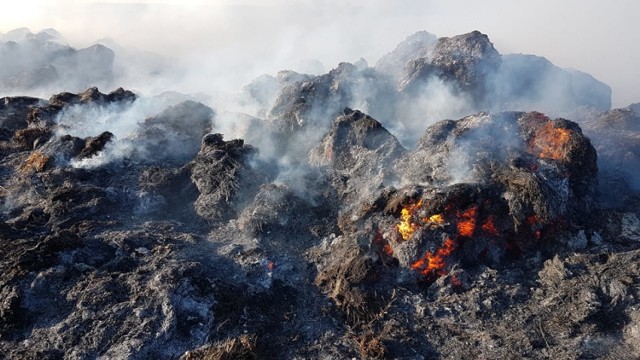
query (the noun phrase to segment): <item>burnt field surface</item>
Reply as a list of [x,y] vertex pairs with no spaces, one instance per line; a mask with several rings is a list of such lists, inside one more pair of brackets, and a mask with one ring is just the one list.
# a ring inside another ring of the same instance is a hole
[[[610,88],[586,74],[562,70],[541,57],[498,54],[486,35],[477,32],[440,39],[426,32],[414,34],[374,65],[342,63],[322,76],[283,71],[275,77],[263,76],[245,87],[235,101],[252,105],[253,113],[233,113],[185,95],[143,96],[121,88],[105,94],[93,87],[79,93],[62,92],[45,99],[23,96],[0,98],[0,359],[475,359],[480,358],[633,359],[640,355],[640,108],[636,105],[610,111]],[[460,116],[436,119],[435,89],[445,89]]]

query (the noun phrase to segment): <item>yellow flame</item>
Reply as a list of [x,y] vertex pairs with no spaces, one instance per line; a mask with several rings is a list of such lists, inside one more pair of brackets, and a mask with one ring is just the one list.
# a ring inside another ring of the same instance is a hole
[[401,211],[401,222],[395,226],[404,240],[408,240],[413,234],[417,230],[418,226],[413,220],[413,216],[414,212],[422,206],[422,199],[419,202],[405,206]]
[[427,222],[432,223],[438,224],[442,224],[444,223],[444,219],[442,215],[440,214],[436,214],[427,218]]

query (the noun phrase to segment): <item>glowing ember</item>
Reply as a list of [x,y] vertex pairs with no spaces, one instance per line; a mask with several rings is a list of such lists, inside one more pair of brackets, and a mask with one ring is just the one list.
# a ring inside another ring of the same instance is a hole
[[[480,223],[478,217],[479,205],[475,204],[463,211],[455,209],[455,205],[449,204],[442,214],[435,214],[428,216],[417,217],[417,213],[423,204],[422,200],[416,203],[407,205],[401,209],[400,222],[395,227],[404,240],[410,239],[418,228],[423,227],[428,230],[432,230],[436,227],[448,228],[449,224],[446,220],[454,223],[458,234],[447,238],[439,249],[435,251],[428,251],[422,256],[409,266],[424,276],[442,275],[446,274],[448,269],[447,258],[453,254],[462,238],[472,238],[477,231],[476,224],[483,234],[498,237],[499,233],[495,223],[495,218],[491,215]],[[393,251],[387,248],[387,243],[379,248],[382,253],[393,255]]]
[[527,225],[532,226],[538,223],[539,221],[538,216],[534,214],[527,217],[526,222]]
[[394,253],[392,248],[390,244],[384,238],[379,232],[377,232],[372,240],[372,244],[376,246],[381,255],[392,257]]
[[475,230],[476,222],[477,206],[474,206],[461,213],[459,211],[457,215],[458,219],[457,227],[459,235],[462,236],[471,237]]
[[421,258],[411,265],[411,269],[419,271],[422,275],[427,276],[433,273],[439,275],[443,275],[447,272],[445,271],[446,263],[446,259],[455,249],[455,242],[449,238],[444,242],[442,247],[436,250],[433,254],[429,251]]
[[532,149],[532,153],[541,158],[544,158],[558,160],[562,160],[566,152],[566,147],[570,139],[572,132],[572,130],[560,128],[554,128],[553,123],[547,122],[537,131],[530,143]]
[[386,243],[385,243],[382,248],[383,253],[384,253],[389,256],[393,256],[394,253],[392,248],[391,248],[390,244]]
[[494,218],[493,216],[489,216],[485,222],[482,226],[483,231],[490,235],[497,236],[499,235],[498,232],[497,228],[495,227]]
[[404,240],[408,240],[418,228],[418,224],[414,223],[413,216],[416,210],[422,206],[422,199],[420,201],[414,204],[408,205],[404,207],[401,211],[401,222],[395,226]]
[[457,275],[458,274],[453,274],[452,278],[451,276],[451,281],[454,286],[458,287],[462,285],[462,281],[460,279]]

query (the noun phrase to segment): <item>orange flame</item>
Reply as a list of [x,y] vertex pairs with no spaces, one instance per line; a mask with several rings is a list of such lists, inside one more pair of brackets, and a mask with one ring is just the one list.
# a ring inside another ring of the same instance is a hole
[[566,147],[570,139],[572,132],[572,130],[561,128],[554,128],[553,123],[551,122],[547,122],[539,129],[537,131],[530,143],[532,149],[532,153],[541,158],[546,158],[556,160],[561,160],[565,157],[566,151]]
[[396,225],[396,228],[404,240],[408,240],[420,226],[429,225],[440,225],[444,224],[444,217],[440,214],[431,215],[431,216],[420,219],[414,219],[416,211],[422,207],[423,202],[421,200],[416,203],[404,206],[401,211],[400,223]]
[[477,204],[461,213],[459,211],[457,215],[458,219],[457,227],[459,235],[462,236],[471,237],[475,230],[476,222]]
[[401,222],[395,226],[404,240],[408,240],[413,234],[417,230],[418,226],[413,220],[413,215],[417,209],[419,209],[422,205],[422,200],[421,200],[414,204],[406,205],[401,211]]
[[444,242],[442,247],[436,250],[433,254],[428,250],[423,257],[419,259],[411,265],[411,269],[419,271],[422,275],[427,276],[433,273],[440,275],[444,275],[444,269],[446,266],[446,257],[450,255],[455,249],[455,243],[450,237]]

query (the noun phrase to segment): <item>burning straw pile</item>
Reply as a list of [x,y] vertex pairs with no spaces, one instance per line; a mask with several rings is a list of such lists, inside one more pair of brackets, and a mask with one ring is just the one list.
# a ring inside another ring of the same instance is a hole
[[639,196],[630,187],[616,206],[602,208],[596,151],[577,123],[535,112],[480,112],[455,120],[441,120],[428,127],[413,149],[408,149],[375,118],[344,106],[357,101],[381,115],[416,114],[424,82],[436,80],[470,96],[477,107],[489,104],[485,93],[503,63],[486,36],[477,32],[436,42],[433,55],[417,59],[396,64],[392,53],[387,57],[397,76],[344,63],[321,77],[283,72],[275,82],[269,120],[238,116],[246,125],[245,140],[219,134],[223,115],[192,99],[156,107],[123,88],[104,95],[94,87],[80,94],[61,93],[46,101],[29,98],[6,99],[0,110],[0,313],[0,358],[181,358],[188,359],[265,358],[467,358],[471,355],[487,358],[527,357],[532,358],[625,358],[640,351],[640,244]]

